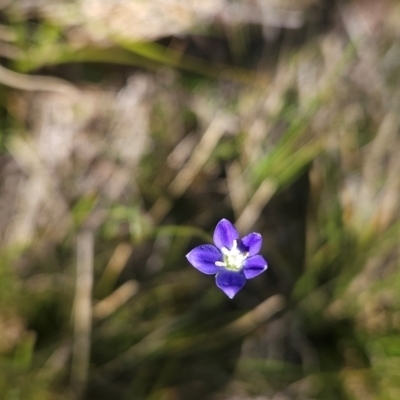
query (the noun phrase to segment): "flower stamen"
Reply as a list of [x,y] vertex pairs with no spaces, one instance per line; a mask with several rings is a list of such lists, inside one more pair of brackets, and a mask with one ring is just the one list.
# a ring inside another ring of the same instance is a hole
[[248,256],[248,252],[242,252],[238,247],[237,240],[234,240],[232,248],[228,249],[224,247],[221,250],[223,257],[223,261],[216,261],[215,264],[216,266],[223,267],[229,270],[238,271],[242,269],[244,262]]

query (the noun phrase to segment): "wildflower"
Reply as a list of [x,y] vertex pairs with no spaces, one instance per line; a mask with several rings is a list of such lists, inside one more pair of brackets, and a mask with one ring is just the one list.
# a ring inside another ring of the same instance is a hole
[[216,226],[213,237],[214,245],[207,244],[196,247],[186,255],[189,262],[202,273],[210,275],[216,275],[216,284],[231,300],[245,284],[246,280],[256,277],[267,269],[267,263],[263,257],[258,254],[261,248],[262,242],[262,236],[258,233],[250,233],[239,240],[239,235],[235,227],[227,219],[222,219]]

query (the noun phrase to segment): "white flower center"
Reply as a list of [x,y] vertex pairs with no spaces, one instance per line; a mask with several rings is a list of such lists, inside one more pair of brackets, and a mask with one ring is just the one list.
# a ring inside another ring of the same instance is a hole
[[224,247],[221,250],[223,257],[223,261],[219,261],[215,262],[216,266],[224,267],[230,270],[237,271],[241,269],[245,260],[248,256],[248,252],[241,252],[238,248],[237,244],[237,240],[234,240],[232,248],[230,250]]

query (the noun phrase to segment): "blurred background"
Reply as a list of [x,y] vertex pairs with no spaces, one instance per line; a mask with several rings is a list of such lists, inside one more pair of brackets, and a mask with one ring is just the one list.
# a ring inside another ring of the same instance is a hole
[[[286,400],[297,399],[400,400],[400,273],[399,268],[400,112],[400,4],[394,0],[0,0],[0,399],[11,400]],[[216,288],[213,277],[203,275],[191,267],[184,256],[195,246],[211,241],[212,230],[222,217],[235,223],[242,235],[256,230],[264,237],[262,253],[269,262],[269,271],[250,281],[232,301]]]

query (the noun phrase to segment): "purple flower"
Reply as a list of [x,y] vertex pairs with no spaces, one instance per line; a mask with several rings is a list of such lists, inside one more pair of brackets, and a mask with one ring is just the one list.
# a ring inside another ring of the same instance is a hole
[[216,284],[231,300],[245,284],[246,280],[256,277],[267,269],[267,263],[263,257],[258,254],[261,248],[262,242],[262,236],[258,233],[250,233],[239,240],[239,235],[235,227],[227,219],[222,219],[217,225],[214,232],[213,239],[215,246],[208,244],[199,246],[195,248],[186,255],[189,262],[197,269],[205,274],[216,275]]

